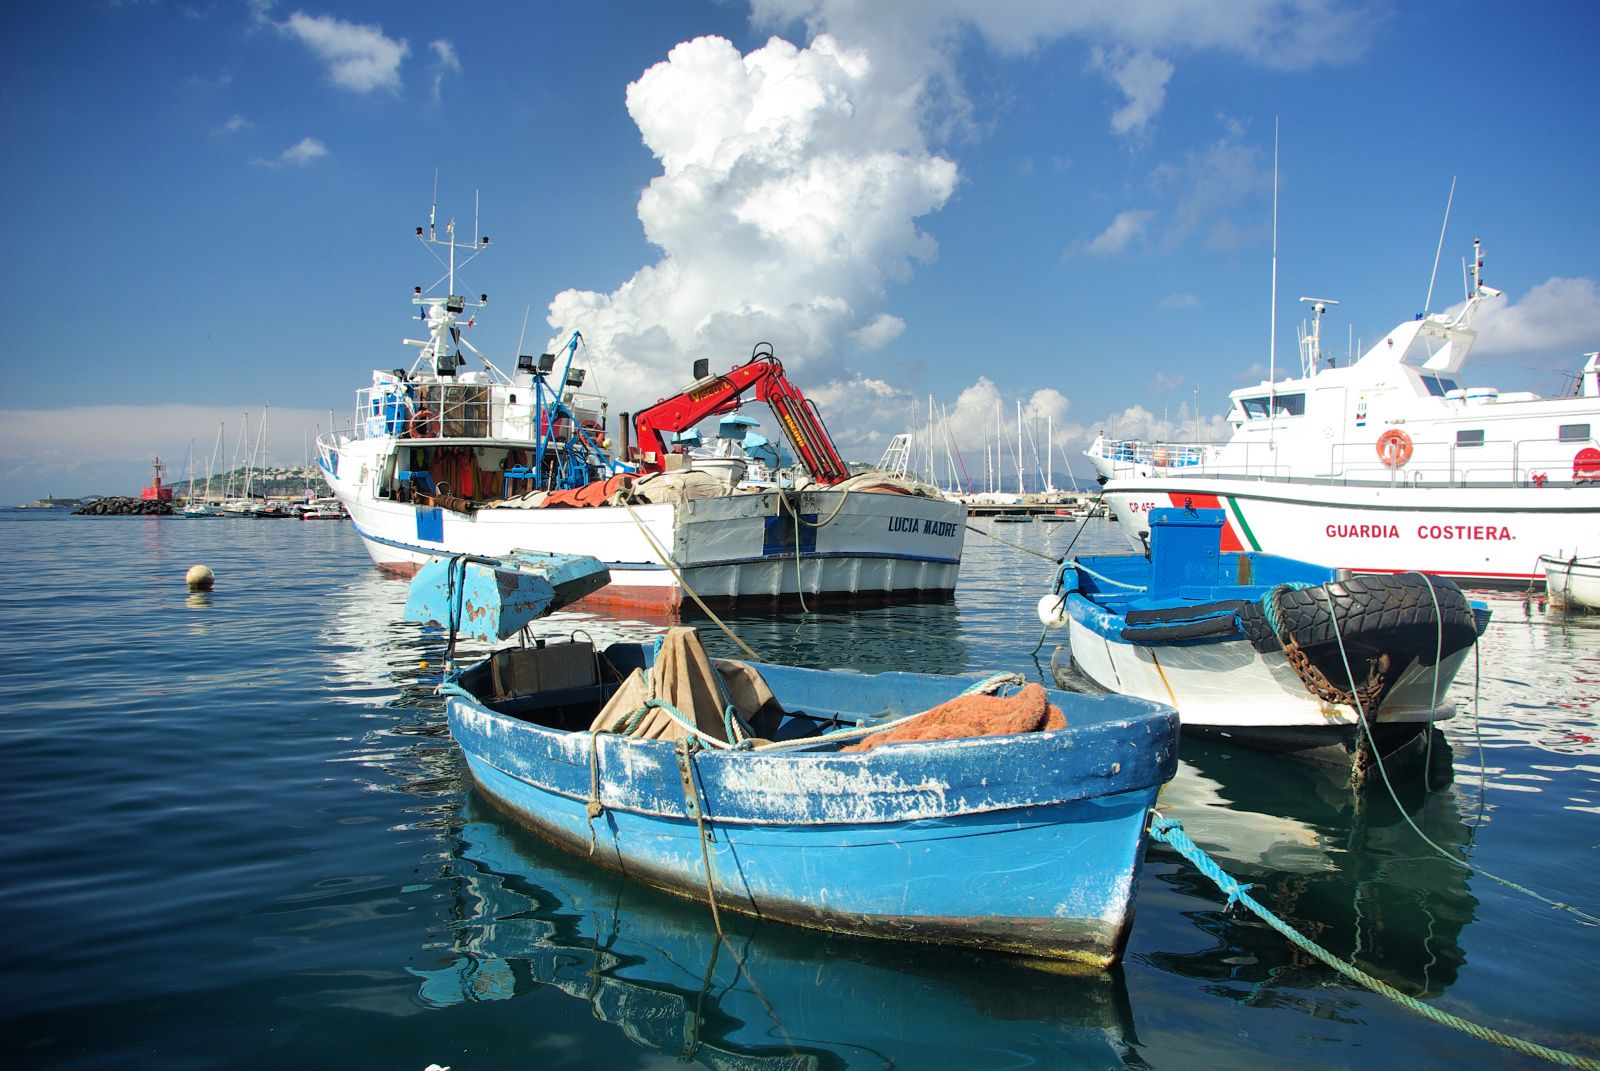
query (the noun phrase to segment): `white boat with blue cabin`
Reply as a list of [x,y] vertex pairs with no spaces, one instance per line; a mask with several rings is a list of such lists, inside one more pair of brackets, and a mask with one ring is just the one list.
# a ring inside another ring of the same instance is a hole
[[1392,752],[1455,713],[1448,689],[1488,619],[1487,609],[1469,602],[1456,584],[1445,578],[1418,573],[1362,576],[1280,556],[1222,550],[1223,512],[1192,508],[1158,508],[1149,513],[1149,554],[1082,556],[1062,561],[1052,592],[1041,599],[1038,612],[1047,625],[1066,626],[1069,640],[1051,659],[1058,685],[1083,685],[1169,704],[1179,710],[1184,731],[1259,748],[1362,763]]

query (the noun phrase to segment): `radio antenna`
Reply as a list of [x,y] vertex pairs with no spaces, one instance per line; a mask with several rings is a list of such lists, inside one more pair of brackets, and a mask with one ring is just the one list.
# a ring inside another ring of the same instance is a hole
[[435,225],[437,209],[437,198],[438,168],[436,167],[434,173],[432,203],[430,208],[429,225],[429,236],[430,242],[436,238]]
[[1274,133],[1274,170],[1272,248],[1272,264],[1269,357],[1269,417],[1272,421],[1269,425],[1269,440],[1271,428],[1275,428],[1276,407],[1275,400],[1275,361],[1278,227],[1278,198],[1279,120],[1275,116]]
[[1430,280],[1427,297],[1425,301],[1424,312],[1425,317],[1431,310],[1431,297],[1436,279],[1438,267],[1449,219],[1457,178],[1453,176],[1443,222],[1432,273]]

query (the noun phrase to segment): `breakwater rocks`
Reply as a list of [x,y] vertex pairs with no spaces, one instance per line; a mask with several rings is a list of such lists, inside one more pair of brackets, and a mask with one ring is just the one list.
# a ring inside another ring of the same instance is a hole
[[84,504],[72,512],[76,515],[138,515],[161,516],[174,514],[172,502],[155,500],[145,500],[129,497],[113,496],[98,499]]

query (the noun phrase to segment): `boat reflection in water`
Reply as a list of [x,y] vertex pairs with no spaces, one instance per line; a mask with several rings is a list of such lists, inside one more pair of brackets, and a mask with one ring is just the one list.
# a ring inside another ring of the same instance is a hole
[[430,1006],[514,999],[549,985],[589,1004],[596,1019],[612,1024],[637,1046],[713,1069],[950,1068],[1016,1066],[1022,1049],[1033,1049],[1024,1063],[1037,1066],[1141,1066],[1121,970],[1067,976],[1031,969],[1000,956],[844,938],[722,913],[725,939],[718,939],[708,908],[666,897],[564,855],[495,817],[484,804],[470,798],[453,845],[456,897],[454,963],[411,972],[420,978],[419,998]]
[[[956,604],[947,601],[857,608],[846,614],[771,615],[720,615],[732,631],[769,661],[805,668],[824,669],[852,669],[866,674],[911,669],[923,673],[958,674],[991,667],[971,664],[969,644],[963,637],[961,619]],[[716,657],[746,658],[709,620],[685,611],[684,622],[698,625],[706,649]],[[1003,670],[1022,670],[1027,663],[1019,654],[1014,663],[998,667]]]
[[[1162,794],[1161,809],[1181,819],[1190,837],[1240,883],[1252,883],[1251,895],[1300,933],[1414,997],[1434,999],[1455,982],[1464,959],[1459,936],[1474,917],[1477,901],[1469,889],[1469,872],[1430,849],[1400,814],[1395,797],[1426,837],[1459,859],[1472,834],[1458,811],[1456,795],[1448,788],[1452,759],[1449,742],[1434,729],[1426,753],[1389,771],[1396,795],[1392,797],[1375,770],[1360,793],[1348,787],[1345,771],[1314,763],[1285,762],[1267,754],[1202,740],[1185,740],[1178,774]],[[1145,958],[1153,965],[1187,977],[1214,981],[1214,993],[1252,1004],[1274,1004],[1342,1018],[1337,1009],[1306,1004],[1305,989],[1329,982],[1328,969],[1247,913],[1194,909],[1156,892],[1154,878],[1173,891],[1215,904],[1218,894],[1213,884],[1168,849],[1154,843],[1147,858],[1145,912],[1175,906],[1215,940],[1213,946],[1192,952],[1155,952]]]

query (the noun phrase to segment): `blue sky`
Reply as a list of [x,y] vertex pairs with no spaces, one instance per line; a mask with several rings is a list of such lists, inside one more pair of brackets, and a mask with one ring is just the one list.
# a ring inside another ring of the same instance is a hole
[[1595,259],[1600,8],[1591,3],[1343,3],[1338,0],[1238,0],[1234,3],[759,0],[467,5],[448,23],[436,4],[135,1],[15,5],[10,60],[0,74],[4,198],[14,239],[4,276],[13,304],[0,415],[0,501],[135,490],[157,452],[180,468],[191,438],[207,454],[219,424],[272,407],[272,457],[298,458],[308,427],[345,414],[371,369],[407,364],[411,287],[436,277],[412,231],[425,222],[437,168],[440,212],[492,237],[462,288],[492,296],[472,341],[501,364],[538,350],[581,329],[595,380],[626,410],[682,386],[694,356],[726,368],[770,340],[851,457],[869,461],[935,397],[976,471],[998,407],[1010,442],[1019,401],[1031,427],[1050,416],[1060,451],[1074,456],[1099,427],[1132,434],[1217,425],[1229,390],[1264,376],[1269,358],[1273,127],[1280,124],[1278,365],[1293,364],[1301,294],[1339,299],[1324,328],[1332,350],[1422,312],[1450,183],[1457,184],[1433,308],[1457,301],[1473,235],[1485,241],[1488,283],[1506,292],[1468,368],[1472,383],[1553,393],[1600,338]]

